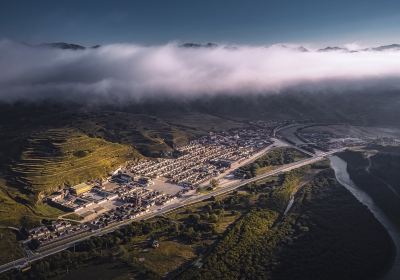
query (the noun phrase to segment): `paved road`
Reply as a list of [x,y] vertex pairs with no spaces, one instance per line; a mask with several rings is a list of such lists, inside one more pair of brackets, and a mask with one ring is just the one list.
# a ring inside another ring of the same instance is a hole
[[20,230],[20,229],[15,227],[9,226],[0,226],[0,229],[7,229],[14,230],[19,232]]
[[100,236],[111,232],[125,225],[129,224],[133,221],[148,219],[156,216],[165,214],[176,209],[208,199],[214,196],[225,194],[245,185],[262,179],[305,166],[319,161],[331,155],[345,149],[340,149],[322,153],[306,159],[282,166],[274,170],[255,177],[250,179],[234,180],[219,187],[213,191],[203,194],[197,194],[183,198],[176,202],[168,204],[138,217],[134,219],[113,224],[98,231],[92,232],[84,232],[75,236],[61,240],[45,246],[41,247],[39,251],[33,254],[28,254],[28,256],[0,266],[0,273],[16,268],[20,268],[25,266],[30,263],[48,256],[59,252],[71,247],[75,244],[94,236]]

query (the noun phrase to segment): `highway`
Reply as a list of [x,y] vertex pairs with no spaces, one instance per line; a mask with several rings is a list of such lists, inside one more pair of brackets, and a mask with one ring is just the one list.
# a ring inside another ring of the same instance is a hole
[[318,154],[306,159],[305,159],[279,167],[273,170],[253,178],[240,180],[238,179],[231,180],[221,185],[214,190],[204,194],[195,194],[181,198],[176,201],[157,208],[151,211],[133,219],[115,223],[109,226],[96,231],[88,232],[84,232],[71,237],[60,240],[44,246],[34,253],[30,253],[25,257],[0,266],[0,274],[14,268],[21,268],[33,262],[69,248],[82,241],[94,236],[100,236],[111,232],[121,227],[129,224],[133,221],[138,221],[148,219],[157,216],[162,215],[188,205],[196,203],[210,198],[216,196],[231,192],[247,184],[255,182],[259,180],[308,165],[320,161],[333,154],[343,150],[344,148]]

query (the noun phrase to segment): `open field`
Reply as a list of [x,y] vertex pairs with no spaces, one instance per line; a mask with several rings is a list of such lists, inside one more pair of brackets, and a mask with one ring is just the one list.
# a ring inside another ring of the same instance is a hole
[[69,213],[71,214],[64,215],[63,218],[66,219],[72,220],[79,221],[83,220],[83,217],[75,213]]
[[192,259],[196,256],[193,247],[190,245],[183,244],[175,241],[162,241],[160,245],[157,249],[149,249],[143,253],[138,252],[138,255],[141,260],[141,263],[148,269],[154,272],[159,275],[165,275],[172,270],[176,269],[186,262]]

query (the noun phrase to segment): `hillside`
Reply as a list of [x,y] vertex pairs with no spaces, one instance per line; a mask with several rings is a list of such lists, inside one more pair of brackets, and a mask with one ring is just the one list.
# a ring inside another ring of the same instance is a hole
[[184,144],[194,137],[208,133],[208,131],[228,129],[236,127],[242,126],[243,124],[207,114],[203,114],[195,112],[179,112],[179,110],[169,110],[165,114],[162,106],[158,109],[156,104],[154,112],[148,111],[141,112],[142,108],[128,107],[121,109],[113,108],[109,108],[82,113],[80,119],[72,125],[88,135],[104,138],[109,141],[132,145],[145,156],[158,156],[162,155],[166,152],[172,151],[175,146]]
[[23,149],[20,158],[15,161],[11,168],[15,178],[15,182],[36,193],[44,192],[49,193],[57,189],[66,184],[73,185],[89,179],[93,179],[103,177],[108,173],[127,161],[139,157],[138,153],[128,146],[109,142],[102,139],[89,137],[74,130],[66,128],[67,129],[51,129],[35,133],[31,135]]
[[28,190],[31,194],[48,193],[66,184],[76,184],[89,179],[104,177],[109,172],[128,160],[135,159],[143,155],[153,157],[168,156],[175,146],[185,144],[191,139],[207,133],[212,130],[220,130],[243,126],[242,122],[233,121],[216,116],[196,112],[188,113],[173,109],[169,110],[160,108],[156,105],[153,109],[148,106],[115,107],[111,106],[84,106],[77,104],[51,103],[0,104],[0,178],[4,179],[5,185],[15,187],[21,191]]

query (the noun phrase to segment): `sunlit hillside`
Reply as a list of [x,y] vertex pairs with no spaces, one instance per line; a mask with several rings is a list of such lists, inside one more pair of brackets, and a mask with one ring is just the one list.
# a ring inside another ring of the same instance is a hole
[[34,133],[28,140],[19,159],[12,166],[12,170],[15,175],[15,182],[27,189],[31,190],[36,193],[42,192],[49,193],[65,185],[73,185],[91,179],[104,177],[109,172],[113,170],[128,160],[134,160],[140,156],[131,146],[108,142],[103,139],[90,137],[71,129],[51,129],[41,132]]

